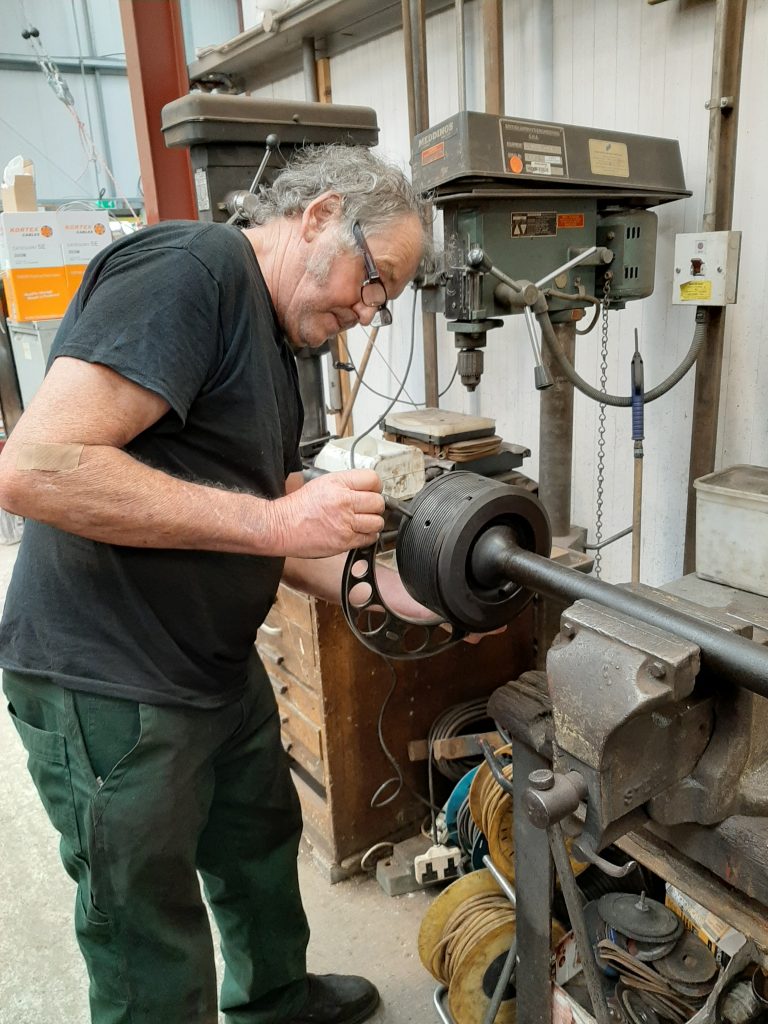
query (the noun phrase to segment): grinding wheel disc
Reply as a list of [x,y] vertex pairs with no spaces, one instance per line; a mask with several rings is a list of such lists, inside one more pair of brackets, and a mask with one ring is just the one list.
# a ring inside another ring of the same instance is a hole
[[461,904],[472,897],[489,893],[501,895],[501,890],[489,870],[484,868],[459,878],[446,887],[429,906],[421,923],[418,940],[418,952],[422,964],[431,974],[431,956],[443,935],[448,919]]
[[[671,940],[660,943],[658,941],[649,943],[645,942],[639,942],[633,939],[626,939],[626,947],[628,952],[641,962],[655,962],[671,953],[677,944],[678,940],[676,937]],[[614,930],[613,934],[617,934]]]
[[[483,1024],[502,966],[515,935],[515,925],[511,922],[501,925],[490,932],[468,952],[454,973],[449,986],[449,1007],[455,1024]],[[516,999],[507,997],[502,1001],[495,1019],[495,1024],[516,1024]]]
[[670,910],[662,904],[643,895],[639,897],[632,893],[607,893],[599,899],[599,912],[608,925],[628,937],[644,943],[661,943],[672,940],[681,934],[683,928],[682,921]]
[[583,906],[583,915],[589,940],[594,952],[597,965],[602,972],[608,976],[614,978],[618,976],[617,970],[602,959],[597,949],[597,943],[606,938],[606,925],[599,913],[597,901],[590,901]]
[[712,980],[717,972],[717,964],[713,955],[704,943],[693,932],[685,931],[671,952],[666,956],[656,961],[654,965],[657,971],[664,977],[673,982],[681,982],[688,986],[706,983]]
[[642,993],[636,990],[629,989],[622,986],[617,986],[621,1008],[631,1024],[661,1024],[661,1019],[655,1011],[646,1003]]
[[667,979],[667,983],[674,992],[688,999],[692,999],[696,1000],[705,999],[711,992],[714,985],[714,981],[710,981],[702,983],[690,984],[671,979]]

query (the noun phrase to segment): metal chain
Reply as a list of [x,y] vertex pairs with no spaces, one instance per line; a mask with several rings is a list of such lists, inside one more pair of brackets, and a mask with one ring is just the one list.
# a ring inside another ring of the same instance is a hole
[[[596,502],[595,519],[595,544],[599,546],[602,540],[604,495],[605,463],[606,405],[602,402],[599,407],[598,425]],[[600,389],[604,394],[607,390],[608,328],[608,310],[610,299],[611,275],[607,272],[603,292],[603,297],[601,317],[601,338]],[[598,546],[595,555],[593,572],[600,579],[602,551]]]

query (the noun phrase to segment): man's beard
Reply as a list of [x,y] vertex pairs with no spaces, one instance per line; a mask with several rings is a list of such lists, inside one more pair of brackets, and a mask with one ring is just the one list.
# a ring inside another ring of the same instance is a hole
[[307,272],[313,279],[316,283],[321,285],[326,283],[330,274],[334,259],[338,256],[341,251],[341,247],[337,245],[333,246],[328,246],[310,253],[307,260],[306,268]]

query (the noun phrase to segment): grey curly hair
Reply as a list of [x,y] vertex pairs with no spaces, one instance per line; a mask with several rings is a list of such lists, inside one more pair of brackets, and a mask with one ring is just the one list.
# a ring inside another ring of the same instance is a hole
[[262,224],[274,218],[300,216],[313,199],[326,192],[336,192],[341,198],[341,220],[340,241],[352,248],[356,247],[352,227],[357,221],[366,234],[384,233],[400,218],[409,214],[416,214],[422,224],[424,263],[430,264],[435,256],[431,227],[431,209],[427,200],[421,197],[398,167],[373,154],[367,147],[335,145],[310,146],[298,151],[278,174],[271,185],[261,190],[250,218],[251,224]]

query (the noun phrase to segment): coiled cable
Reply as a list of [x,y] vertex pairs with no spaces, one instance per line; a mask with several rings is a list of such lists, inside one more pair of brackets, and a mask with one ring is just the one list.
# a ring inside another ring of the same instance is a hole
[[[428,735],[428,744],[431,752],[434,748],[434,744],[438,740],[488,731],[493,728],[493,724],[487,713],[487,697],[453,705],[440,714],[433,722]],[[450,760],[442,757],[434,757],[434,765],[443,776],[453,781],[458,781],[472,768],[482,760],[482,754],[476,756]]]
[[[581,377],[564,354],[555,334],[548,312],[536,313],[540,325],[543,339],[563,375],[583,394],[597,402],[617,407],[630,407],[632,403],[632,395],[620,396],[602,392],[592,386]],[[696,326],[690,347],[681,363],[662,383],[644,393],[644,403],[651,402],[665,394],[680,381],[695,363],[705,341],[709,319],[709,313],[707,307],[698,307],[696,314]]]

